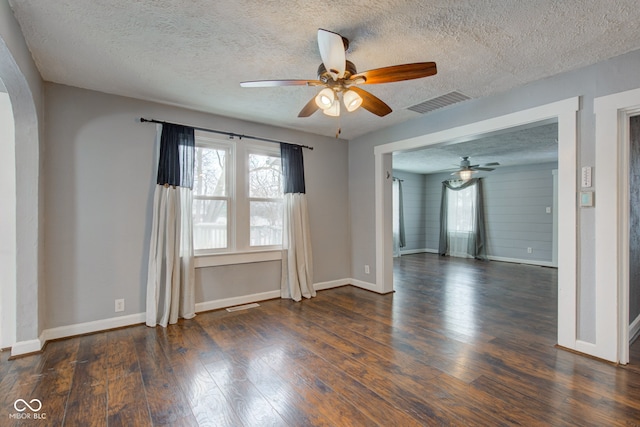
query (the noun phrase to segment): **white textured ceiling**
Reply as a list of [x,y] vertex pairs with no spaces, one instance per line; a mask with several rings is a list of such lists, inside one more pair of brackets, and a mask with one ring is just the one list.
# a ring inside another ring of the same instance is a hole
[[[583,66],[640,48],[640,9],[636,0],[485,0],[348,0],[317,1],[251,0],[206,1],[202,0],[9,0],[44,80],[115,94],[178,105],[217,114],[332,136],[339,125],[346,140],[420,116],[406,107],[458,90],[473,98],[482,97],[558,73]],[[316,37],[318,27],[338,32],[351,41],[347,58],[356,64],[359,71],[411,62],[435,61],[439,67],[437,76],[412,81],[365,86],[395,111],[382,119],[364,110],[343,114],[339,122],[318,112],[309,118],[296,118],[299,111],[317,90],[311,87],[239,88],[240,81],[264,79],[315,79],[320,60]]]

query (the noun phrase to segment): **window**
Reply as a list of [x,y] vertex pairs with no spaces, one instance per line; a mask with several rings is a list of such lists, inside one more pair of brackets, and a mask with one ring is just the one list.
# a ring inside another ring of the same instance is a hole
[[455,191],[447,189],[448,213],[447,225],[448,227],[448,232],[471,233],[475,232],[475,215],[476,191],[473,185],[464,189]]
[[279,155],[264,153],[249,153],[248,157],[249,163],[249,194],[250,228],[250,246],[269,246],[281,244],[282,240],[283,216],[281,170],[281,160]]
[[281,246],[283,222],[281,164],[279,147],[269,144],[254,144],[243,141],[224,140],[213,137],[203,132],[196,132],[196,152],[193,206],[194,248],[197,254],[221,252],[239,252]]
[[231,147],[218,144],[196,145],[195,154],[195,166],[193,196],[193,236],[194,250],[213,249],[226,249],[229,245],[228,239],[229,235],[229,208],[231,200],[229,190],[229,172],[231,160]]

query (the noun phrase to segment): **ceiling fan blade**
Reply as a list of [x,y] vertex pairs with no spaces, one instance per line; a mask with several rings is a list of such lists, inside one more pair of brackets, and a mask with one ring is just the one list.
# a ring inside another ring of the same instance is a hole
[[300,112],[299,111],[298,117],[308,117],[315,113],[319,108],[316,102],[315,101],[315,97],[312,97],[310,101],[306,104]]
[[405,64],[380,68],[366,71],[351,76],[349,80],[355,80],[363,78],[366,80],[361,84],[374,84],[387,83],[415,79],[431,76],[437,74],[437,68],[435,62],[421,62],[417,63]]
[[270,87],[293,86],[316,86],[324,84],[318,80],[259,80],[257,81],[248,81],[240,83],[241,87]]
[[372,113],[382,117],[392,112],[392,109],[388,105],[378,98],[370,93],[355,86],[351,86],[349,89],[355,92],[362,97],[363,101],[361,106]]
[[328,72],[336,79],[344,76],[346,65],[345,47],[342,36],[336,33],[322,29],[318,29],[318,45],[323,64]]
[[473,167],[470,169],[478,171],[493,171],[494,169],[495,168],[478,167]]
[[501,164],[498,162],[492,162],[484,164],[481,166],[498,166]]

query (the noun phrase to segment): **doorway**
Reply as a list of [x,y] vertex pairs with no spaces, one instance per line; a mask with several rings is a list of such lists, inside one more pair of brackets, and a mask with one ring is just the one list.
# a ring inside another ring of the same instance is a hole
[[[396,235],[398,207],[396,188],[401,181],[406,185],[403,217],[407,234],[401,253],[406,254],[425,252],[437,253],[440,247],[441,231],[440,219],[443,182],[448,181],[460,186],[461,161],[473,178],[478,178],[482,184],[482,214],[486,231],[486,244],[482,253],[492,260],[557,268],[557,228],[554,223],[557,216],[557,193],[555,189],[558,158],[558,126],[556,121],[545,121],[520,129],[508,129],[488,135],[481,135],[472,140],[453,144],[440,144],[406,152],[394,152],[392,159],[394,182],[394,255],[397,255]],[[454,223],[455,236],[466,242],[464,227],[472,227],[474,216],[463,215]],[[464,257],[469,257],[466,244],[451,246],[463,249]],[[464,207],[450,198],[448,203],[460,207]],[[452,245],[459,239],[450,239]]]
[[577,124],[576,114],[579,106],[579,98],[569,99],[471,124],[405,140],[374,147],[375,163],[376,258],[376,290],[381,293],[393,292],[393,269],[391,221],[391,179],[392,161],[391,156],[394,151],[407,151],[446,142],[462,142],[483,134],[501,131],[505,129],[522,127],[548,120],[558,120],[558,179],[559,183],[558,198],[558,333],[558,344],[568,349],[577,349],[576,319],[577,255],[577,237],[576,232],[577,214],[574,197],[577,186],[576,166]]
[[640,115],[640,88],[596,98],[594,102],[594,108],[596,124],[595,160],[597,199],[595,203],[598,214],[595,219],[596,258],[595,273],[596,294],[594,312],[597,322],[595,352],[589,354],[618,363],[625,364],[629,363],[629,342],[634,333],[630,325],[630,290],[629,286],[630,268],[629,260],[630,200],[630,121],[632,117]]

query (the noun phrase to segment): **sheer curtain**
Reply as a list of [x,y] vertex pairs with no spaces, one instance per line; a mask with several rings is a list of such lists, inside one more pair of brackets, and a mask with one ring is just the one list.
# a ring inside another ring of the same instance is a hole
[[475,178],[467,181],[443,181],[440,217],[440,231],[439,254],[461,257],[468,257],[486,260],[486,239],[482,187],[481,179]]
[[393,256],[398,258],[401,254],[401,248],[406,247],[405,236],[404,216],[403,203],[402,180],[394,177],[392,191],[393,203],[392,201],[393,209]]
[[284,191],[283,255],[282,262],[281,297],[300,301],[302,297],[309,298],[317,296],[313,285],[313,267],[308,215],[307,199],[305,192],[304,169],[302,152],[303,148],[297,145],[281,143],[281,151]]
[[153,218],[149,251],[146,310],[146,324],[152,327],[158,325],[165,327],[170,323],[176,323],[179,317],[188,319],[195,317],[194,274],[192,232],[192,196],[195,140],[193,128],[163,123],[161,132],[157,179],[157,183],[154,193]]

